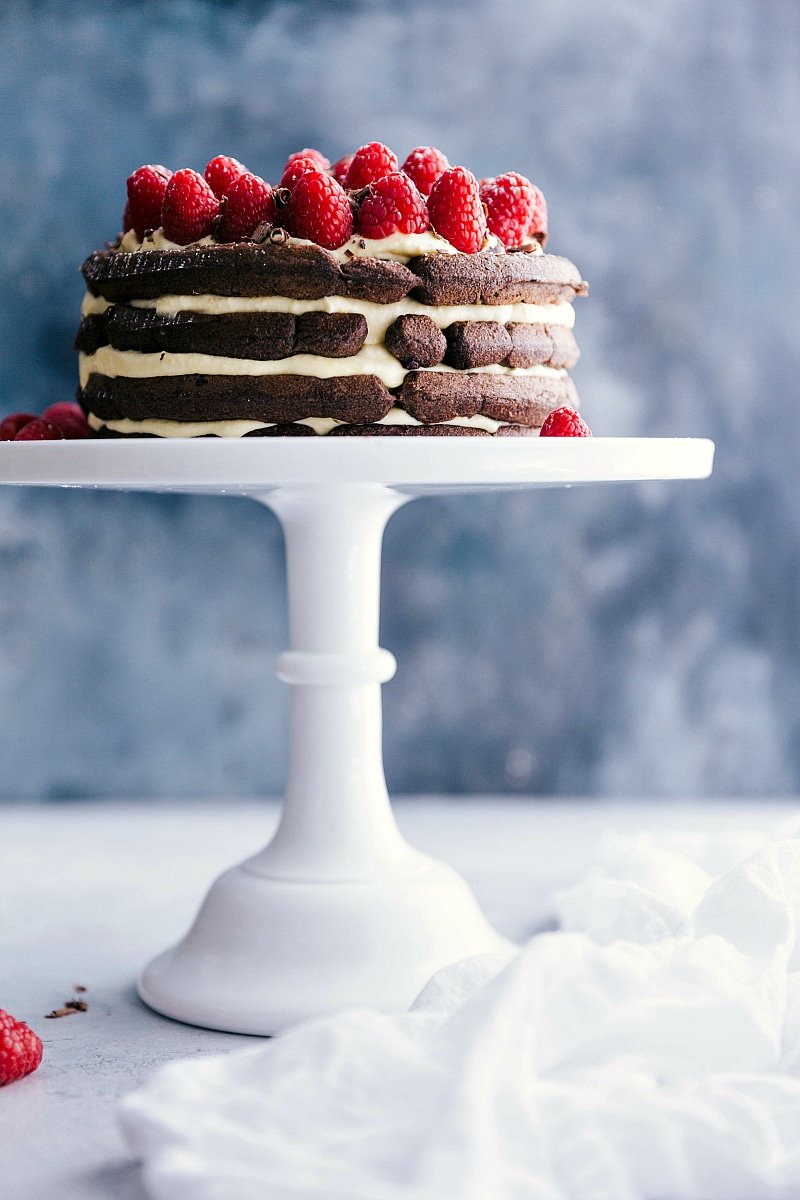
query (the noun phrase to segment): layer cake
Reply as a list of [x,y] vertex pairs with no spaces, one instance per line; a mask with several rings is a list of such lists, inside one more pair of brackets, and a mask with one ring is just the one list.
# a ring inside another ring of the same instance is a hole
[[[307,237],[302,222],[292,221],[292,204],[299,187],[269,189],[272,207],[247,237],[224,240],[227,208],[223,192],[207,232],[186,246],[175,241],[168,222],[154,229],[128,227],[111,248],[91,254],[82,267],[87,287],[76,344],[80,354],[79,402],[98,436],[303,436],[338,435],[517,436],[537,433],[551,410],[579,404],[569,372],[577,359],[572,300],[588,289],[570,260],[543,252],[546,230],[536,229],[520,247],[508,247],[491,229],[491,209],[482,199],[474,228],[463,222],[448,228],[449,212],[437,221],[454,239],[431,227],[437,185],[463,168],[441,171],[422,214],[404,222],[402,209],[410,177],[396,171],[357,190],[340,186],[333,168],[325,168],[321,206],[335,187],[347,198],[340,224],[312,225],[318,240]],[[386,236],[365,236],[364,202],[390,191],[395,210],[373,230]],[[306,190],[315,183],[305,172]]]

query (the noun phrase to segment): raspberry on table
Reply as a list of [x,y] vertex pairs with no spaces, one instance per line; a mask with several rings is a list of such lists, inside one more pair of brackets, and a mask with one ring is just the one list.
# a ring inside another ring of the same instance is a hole
[[158,228],[161,223],[161,212],[165,191],[172,174],[168,169],[158,164],[149,164],[138,168],[127,178],[127,203],[123,217],[123,232],[133,228],[139,240],[143,239],[146,231]]
[[480,197],[486,207],[488,229],[508,248],[519,247],[535,238],[546,239],[547,229],[547,211],[544,197],[540,190],[525,177],[515,172],[507,172],[495,178],[480,181]]
[[216,236],[218,240],[226,242],[236,242],[250,238],[258,226],[263,223],[275,223],[276,209],[271,186],[259,177],[245,172],[235,180],[222,201],[221,207],[222,219]]
[[221,199],[227,192],[231,186],[240,176],[246,172],[246,167],[236,159],[228,156],[218,155],[208,162],[204,171],[204,178],[217,198]]
[[316,164],[316,169],[327,171],[332,167],[327,157],[317,150],[313,148],[305,148],[289,155],[284,166],[284,173],[296,159],[303,158],[309,158],[314,160]]
[[62,429],[52,422],[37,417],[23,426],[13,440],[18,441],[64,440],[66,436]]
[[39,419],[36,414],[21,412],[16,412],[8,415],[0,421],[0,441],[10,441],[15,440],[17,435],[24,426],[30,422]]
[[337,181],[342,187],[346,187],[349,169],[354,157],[353,153],[342,157],[330,167],[330,172]]
[[474,175],[463,167],[458,166],[444,171],[432,188],[428,203],[431,224],[434,230],[451,243],[456,249],[465,253],[477,253],[481,248],[485,239],[487,227],[484,209],[480,197],[478,183]]
[[401,170],[411,178],[421,194],[425,196],[429,195],[433,186],[442,173],[451,167],[446,155],[434,147],[428,146],[421,146],[413,149],[409,154],[402,165]]
[[12,1082],[36,1070],[42,1061],[43,1047],[41,1039],[27,1024],[14,1018],[4,1010],[0,1009],[0,1087]]
[[379,142],[371,142],[361,147],[355,152],[349,167],[345,186],[350,190],[360,190],[369,184],[398,171],[399,167],[397,157],[387,146]]
[[65,439],[70,440],[77,440],[91,437],[92,431],[80,406],[71,402],[58,402],[48,407],[42,412],[41,420],[53,425],[62,432]]
[[540,432],[540,437],[592,437],[592,431],[577,411],[567,406],[563,406],[550,412],[543,423]]
[[196,241],[212,232],[214,221],[219,212],[219,201],[205,179],[192,169],[186,168],[174,173],[167,185],[162,206],[161,221],[166,238],[178,244],[185,245]]
[[283,215],[284,223],[290,234],[311,240],[328,249],[335,249],[342,245],[353,235],[353,213],[348,194],[327,171],[310,170],[302,174],[292,190],[288,206]]
[[394,233],[410,234],[424,232],[429,226],[429,218],[426,204],[412,180],[405,173],[395,172],[370,185],[369,192],[362,202],[358,212],[358,231],[362,236],[373,239],[387,237]]

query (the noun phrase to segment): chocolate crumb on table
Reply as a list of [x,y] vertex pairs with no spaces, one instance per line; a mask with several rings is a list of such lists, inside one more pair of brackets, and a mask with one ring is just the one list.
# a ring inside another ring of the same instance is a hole
[[[64,1002],[63,1007],[53,1010],[45,1015],[45,1019],[55,1019],[72,1015],[79,1012],[84,1012],[88,1011],[89,1006],[86,1000],[79,998],[74,998]],[[80,986],[75,988],[75,992],[86,992],[87,988]]]

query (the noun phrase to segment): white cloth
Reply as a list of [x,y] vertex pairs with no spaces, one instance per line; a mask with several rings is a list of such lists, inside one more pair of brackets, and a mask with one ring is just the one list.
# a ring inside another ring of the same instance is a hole
[[435,976],[409,1014],[393,1016],[358,1010],[307,1024],[242,1052],[172,1063],[123,1103],[122,1120],[133,1151],[143,1158],[146,1186],[156,1200],[763,1200],[797,1200],[800,1191],[800,843],[791,831],[779,837],[605,839],[589,876],[556,898],[561,930],[536,936],[514,959],[471,959]]

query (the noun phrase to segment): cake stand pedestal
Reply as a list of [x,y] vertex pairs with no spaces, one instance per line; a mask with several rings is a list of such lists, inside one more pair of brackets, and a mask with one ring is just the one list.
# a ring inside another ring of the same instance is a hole
[[385,439],[339,438],[25,443],[0,444],[0,483],[246,495],[272,508],[283,526],[287,551],[290,648],[278,657],[277,674],[291,686],[289,777],[280,826],[268,846],[215,881],[186,937],[146,966],[138,982],[139,995],[154,1009],[177,1020],[233,1032],[268,1035],[302,1019],[361,1004],[393,1011],[407,1007],[435,970],[466,956],[510,948],[488,924],[466,883],[454,870],[409,846],[396,827],[385,784],[381,748],[381,685],[395,674],[395,659],[378,646],[381,538],[390,515],[415,495],[646,479],[705,478],[711,471],[713,445],[694,439]]

